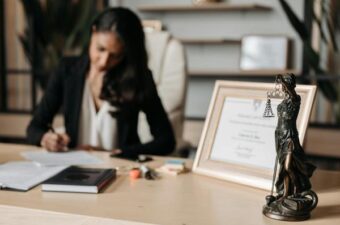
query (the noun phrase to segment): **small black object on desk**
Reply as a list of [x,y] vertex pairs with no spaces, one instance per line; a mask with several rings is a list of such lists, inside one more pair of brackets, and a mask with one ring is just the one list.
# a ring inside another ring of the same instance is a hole
[[153,158],[149,156],[145,155],[130,154],[126,154],[122,153],[123,154],[112,154],[109,156],[117,158],[124,159],[140,163],[143,163],[148,162],[153,160]]

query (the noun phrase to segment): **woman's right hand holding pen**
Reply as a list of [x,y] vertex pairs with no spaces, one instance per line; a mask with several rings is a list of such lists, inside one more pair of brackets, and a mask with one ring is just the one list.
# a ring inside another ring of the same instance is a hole
[[66,151],[67,151],[67,147],[70,141],[70,139],[68,135],[64,133],[63,134],[59,134],[51,131],[47,131],[43,136],[41,140],[41,146],[49,151],[57,152]]

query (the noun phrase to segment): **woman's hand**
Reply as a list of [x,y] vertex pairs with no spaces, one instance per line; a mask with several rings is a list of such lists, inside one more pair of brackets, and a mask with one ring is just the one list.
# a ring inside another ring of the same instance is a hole
[[59,134],[55,133],[48,131],[50,132],[46,132],[43,136],[40,143],[42,147],[46,148],[49,151],[58,152],[67,151],[67,147],[70,141],[70,139],[68,135],[64,133],[63,134]]
[[118,149],[114,149],[112,150],[111,151],[111,155],[117,155],[122,153],[122,150]]

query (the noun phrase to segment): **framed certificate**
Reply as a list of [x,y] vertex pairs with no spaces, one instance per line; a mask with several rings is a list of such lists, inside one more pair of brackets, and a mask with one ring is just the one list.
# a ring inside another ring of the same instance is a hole
[[[283,99],[271,99],[272,106],[275,117],[266,118],[262,117],[265,110],[267,91],[274,89],[274,84],[249,82],[217,81],[215,86],[208,113],[203,130],[193,168],[194,173],[206,175],[260,188],[270,190],[273,174],[276,154],[275,145],[275,138],[274,134],[277,122],[276,107]],[[297,121],[297,126],[301,142],[304,138],[316,90],[316,86],[306,85],[297,85],[296,90],[301,97],[301,103],[299,115]]]

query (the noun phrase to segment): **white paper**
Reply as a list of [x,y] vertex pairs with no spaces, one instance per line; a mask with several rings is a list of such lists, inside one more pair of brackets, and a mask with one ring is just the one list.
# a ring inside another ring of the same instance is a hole
[[60,165],[74,165],[95,164],[100,164],[104,162],[100,159],[88,153],[83,151],[61,152],[56,153],[52,152],[34,151],[32,152],[24,152],[23,151],[22,156],[29,160],[33,161],[41,165],[49,166]]
[[266,104],[266,100],[227,97],[224,102],[218,127],[216,133],[211,155],[211,160],[223,161],[233,163],[240,165],[260,167],[266,169],[273,169],[276,155],[275,144],[275,137],[274,133],[277,125],[277,114],[276,109],[281,100],[277,99],[272,99],[272,107],[275,117],[268,118],[264,118],[263,114]]
[[21,161],[13,161],[15,162],[10,162],[0,165],[0,180],[1,188],[8,188],[20,190],[27,190],[39,184],[49,178],[53,176],[63,170],[67,168],[67,166],[50,166],[48,167],[40,166],[33,162]]

